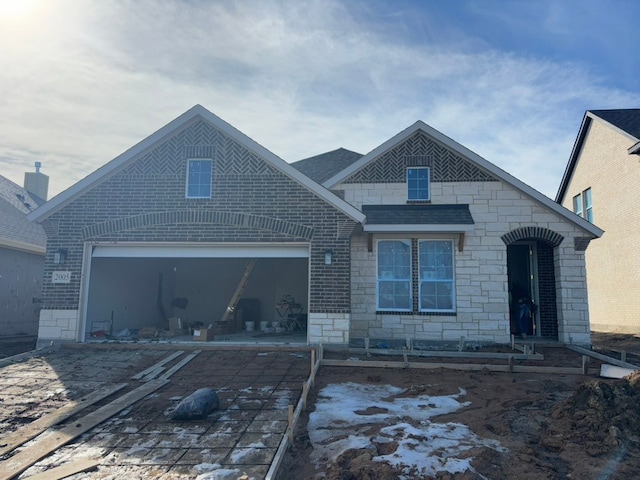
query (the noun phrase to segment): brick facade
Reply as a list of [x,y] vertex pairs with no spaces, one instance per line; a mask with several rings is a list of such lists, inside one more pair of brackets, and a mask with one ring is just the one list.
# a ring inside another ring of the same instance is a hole
[[[80,340],[83,305],[92,247],[97,244],[184,245],[300,245],[308,247],[308,343],[347,344],[358,338],[458,341],[461,337],[472,341],[506,343],[510,340],[507,245],[524,240],[537,243],[541,304],[540,312],[542,335],[581,344],[590,344],[590,336],[585,277],[584,250],[591,235],[540,199],[503,179],[498,169],[484,168],[418,129],[331,188],[335,196],[279,165],[262,147],[241,141],[225,127],[197,116],[131,156],[98,180],[43,219],[48,238],[40,329],[40,340]],[[419,312],[417,268],[413,270],[413,308],[409,313],[377,312],[376,239],[395,238],[411,241],[413,261],[417,265],[419,239],[449,239],[454,245],[455,312],[430,314]],[[398,205],[407,203],[406,166],[429,166],[431,174],[430,204],[467,204],[474,222],[472,230],[431,233],[364,233],[361,223],[361,205]],[[187,158],[213,159],[212,199],[190,199],[185,196]],[[51,283],[52,272],[63,270],[71,272],[70,283]],[[52,263],[58,248],[68,252],[64,266]],[[324,264],[327,251],[332,253],[332,262]]]
[[640,197],[638,193],[640,174],[638,155],[629,155],[628,149],[636,142],[614,128],[595,118],[590,123],[577,158],[577,163],[568,182],[562,204],[568,209],[573,210],[573,197],[591,188],[594,223],[606,232],[600,239],[591,243],[586,253],[589,297],[589,309],[593,331],[640,334],[640,315],[635,301],[640,287],[640,258],[637,241],[640,234]]
[[[242,243],[298,242],[310,245],[309,274],[310,280],[308,309],[312,319],[314,314],[339,314],[341,319],[350,313],[350,234],[356,224],[352,219],[214,128],[207,122],[200,120],[146,153],[45,220],[44,225],[49,238],[40,331],[42,339],[76,337],[68,331],[78,331],[82,269],[86,246],[96,242],[161,242],[199,244],[223,242]],[[186,160],[191,155],[211,155],[214,165],[212,199],[185,199]],[[53,271],[61,270],[61,265],[53,265],[53,255],[60,248],[67,249],[67,259],[63,269],[72,272],[69,284],[53,284],[50,280]],[[331,265],[324,265],[325,250],[332,250],[334,260]],[[61,317],[67,322],[63,327]]]

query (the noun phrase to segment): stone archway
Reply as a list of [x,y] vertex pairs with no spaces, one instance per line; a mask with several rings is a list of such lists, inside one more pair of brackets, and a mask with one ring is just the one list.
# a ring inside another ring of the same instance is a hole
[[[558,321],[556,287],[556,279],[554,263],[554,251],[564,240],[564,236],[546,228],[534,226],[516,228],[501,237],[507,248],[507,266],[510,292],[514,287],[514,283],[518,290],[527,292],[529,301],[531,305],[531,315],[526,334],[545,338],[558,339]],[[522,333],[515,323],[514,303],[510,307],[512,323],[512,333]]]

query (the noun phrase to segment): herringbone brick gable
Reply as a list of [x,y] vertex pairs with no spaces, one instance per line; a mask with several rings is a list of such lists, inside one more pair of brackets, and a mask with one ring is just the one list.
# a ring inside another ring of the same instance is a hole
[[471,181],[475,182],[498,181],[494,176],[482,170],[474,164],[430,138],[423,132],[419,131],[389,151],[383,154],[346,179],[343,183],[402,183],[406,181],[406,167],[426,166],[431,168],[431,180],[435,182],[452,182]]

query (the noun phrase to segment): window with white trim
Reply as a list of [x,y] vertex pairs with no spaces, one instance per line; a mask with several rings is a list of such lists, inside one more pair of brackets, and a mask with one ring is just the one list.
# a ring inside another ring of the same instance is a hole
[[594,219],[593,213],[592,196],[591,188],[589,188],[573,197],[573,211],[578,215],[593,223]]
[[383,311],[412,311],[412,297],[411,274],[412,270],[411,259],[411,240],[378,240],[377,245],[377,309]]
[[454,260],[454,251],[453,240],[418,240],[419,279],[419,308],[421,312],[455,312]]
[[430,200],[430,167],[411,167],[407,169],[407,185],[408,201],[426,201]]
[[187,166],[186,198],[211,198],[212,190],[212,169],[213,161],[210,159],[187,159]]

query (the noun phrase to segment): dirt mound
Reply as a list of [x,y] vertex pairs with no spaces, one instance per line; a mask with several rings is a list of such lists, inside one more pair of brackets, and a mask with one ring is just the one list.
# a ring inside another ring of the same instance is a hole
[[630,380],[626,379],[615,381],[594,380],[580,385],[574,394],[555,408],[553,414],[554,424],[547,439],[546,446],[550,447],[554,444],[561,448],[562,441],[582,442],[591,456],[605,455],[618,446],[629,443],[640,443],[640,374]]

